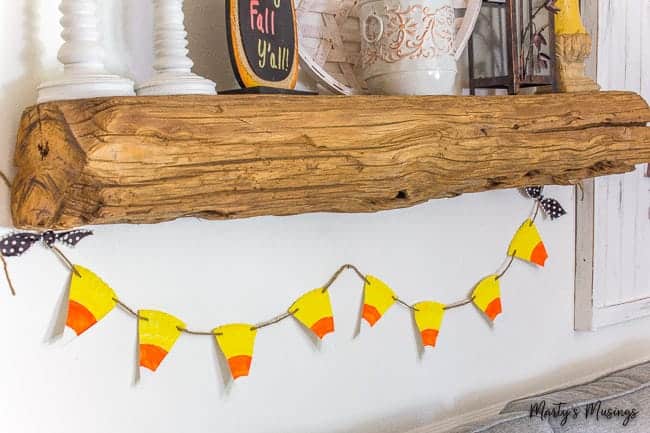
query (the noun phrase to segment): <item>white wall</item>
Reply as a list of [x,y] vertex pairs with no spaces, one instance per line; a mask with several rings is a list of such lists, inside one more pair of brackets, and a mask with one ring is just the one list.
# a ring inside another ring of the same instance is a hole
[[[409,314],[395,306],[372,331],[364,327],[359,337],[353,338],[361,293],[360,284],[349,274],[332,288],[337,330],[317,349],[292,321],[260,332],[251,376],[226,388],[214,346],[210,338],[182,336],[157,373],[134,385],[136,335],[134,320],[116,310],[84,337],[47,342],[68,274],[55,257],[38,247],[20,259],[9,259],[19,297],[11,298],[4,282],[0,279],[0,331],[4,342],[0,364],[0,431],[13,433],[150,432],[230,432],[247,433],[392,432],[442,419],[523,394],[564,383],[650,355],[649,320],[641,320],[590,334],[573,333],[573,263],[574,223],[570,215],[557,222],[540,221],[540,228],[551,256],[544,271],[518,263],[502,283],[504,312],[492,330],[471,307],[452,311],[446,317],[437,348],[419,357]],[[531,203],[514,191],[500,191],[435,201],[412,209],[369,215],[314,215],[221,222],[186,220],[153,226],[109,226],[96,228],[96,235],[68,254],[77,262],[95,270],[113,285],[123,299],[136,306],[166,309],[199,329],[233,321],[260,321],[280,312],[300,293],[324,283],[337,266],[348,261],[387,280],[407,300],[437,299],[446,302],[464,297],[475,281],[499,267],[512,233],[529,212]],[[55,1],[20,0],[0,3],[0,168],[9,172],[20,111],[35,100],[35,85],[56,69],[55,54],[58,43]],[[105,0],[106,27],[116,30],[110,36],[111,66],[117,70],[131,70],[137,79],[145,78],[150,62],[150,8],[145,0]],[[224,84],[233,84],[223,47],[221,6],[211,0],[187,0],[197,70]],[[553,187],[547,191],[572,210],[573,189]],[[0,189],[4,225],[8,225],[6,192]]]

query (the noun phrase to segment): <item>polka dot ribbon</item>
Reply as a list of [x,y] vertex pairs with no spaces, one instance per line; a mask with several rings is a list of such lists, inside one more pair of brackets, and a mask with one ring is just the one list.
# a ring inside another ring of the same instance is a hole
[[0,240],[0,253],[6,257],[11,257],[20,256],[32,247],[32,246],[41,240],[46,246],[51,247],[57,242],[73,247],[77,245],[82,239],[93,234],[90,230],[74,230],[70,231],[57,233],[53,231],[48,231],[41,233],[13,233],[6,236]]
[[544,186],[532,186],[524,188],[525,193],[531,198],[537,200],[540,204],[545,214],[549,216],[553,220],[558,218],[566,214],[566,212],[563,208],[558,201],[552,198],[545,198],[542,193]]

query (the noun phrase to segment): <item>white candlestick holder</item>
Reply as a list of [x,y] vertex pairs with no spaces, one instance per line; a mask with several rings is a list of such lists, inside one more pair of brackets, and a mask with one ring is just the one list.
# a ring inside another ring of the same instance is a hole
[[62,36],[65,41],[58,53],[58,59],[64,66],[63,76],[53,81],[42,83],[38,90],[38,103],[56,100],[81,99],[97,97],[120,96],[135,96],[133,81],[129,80],[107,72],[103,60],[104,53],[99,43],[99,38],[97,14],[97,0],[62,0],[59,9],[63,15],[61,22],[63,29]]
[[136,87],[137,94],[150,96],[159,95],[202,94],[213,95],[217,93],[215,83],[192,72],[193,62],[188,56],[188,49],[187,34],[184,24],[183,0],[154,0],[155,38],[155,60],[154,65],[155,73],[151,80]]

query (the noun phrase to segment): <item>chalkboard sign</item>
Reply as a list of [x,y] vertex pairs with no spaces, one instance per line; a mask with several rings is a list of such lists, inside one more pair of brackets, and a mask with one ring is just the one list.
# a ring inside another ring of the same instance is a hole
[[246,88],[265,86],[292,90],[296,84],[298,72],[298,55],[296,22],[294,0],[226,0],[230,56],[237,79],[241,87]]

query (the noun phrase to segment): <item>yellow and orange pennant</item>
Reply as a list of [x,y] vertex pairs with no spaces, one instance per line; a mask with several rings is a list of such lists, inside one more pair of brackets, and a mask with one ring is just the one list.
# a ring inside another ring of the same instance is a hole
[[111,287],[106,284],[103,280],[91,271],[76,264],[72,273],[69,289],[69,293],[68,310],[66,322],[67,326],[74,330],[77,335],[81,335],[83,333],[107,315],[116,305],[116,301],[117,297]]
[[535,225],[531,219],[527,219],[518,230],[512,240],[508,250],[508,255],[516,257],[529,262],[534,263],[543,267],[548,256],[545,246]]
[[478,283],[473,292],[473,301],[476,307],[479,309],[492,321],[502,312],[502,308],[500,296],[500,285],[497,275],[491,275]]
[[297,320],[312,331],[317,337],[321,339],[326,335],[334,331],[334,322],[333,315],[329,293],[327,290],[319,289],[315,289],[305,294],[296,301],[288,310]]
[[217,343],[227,360],[232,378],[235,379],[249,375],[250,368],[252,361],[255,340],[257,332],[253,325],[247,324],[230,324],[213,329]]
[[444,315],[445,311],[445,306],[437,302],[425,301],[413,305],[415,311],[413,312],[416,324],[420,333],[422,345],[427,346],[435,347],[437,339]]
[[395,302],[396,295],[390,287],[376,277],[369,275],[365,277],[363,308],[362,309],[362,317],[367,321],[370,326],[374,326],[375,324]]
[[180,328],[185,328],[185,323],[173,316],[160,311],[148,310],[141,310],[138,312],[139,320],[138,328],[140,360],[139,365],[155,372],[161,363],[170,351],[181,334]]

